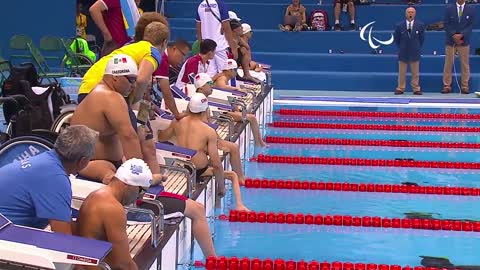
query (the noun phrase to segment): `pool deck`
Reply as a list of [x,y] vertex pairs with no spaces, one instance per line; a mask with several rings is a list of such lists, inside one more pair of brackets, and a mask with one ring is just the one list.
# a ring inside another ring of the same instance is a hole
[[360,105],[368,107],[372,106],[379,107],[408,107],[412,108],[416,107],[433,108],[480,108],[480,99],[473,93],[466,95],[465,94],[453,93],[447,95],[439,93],[425,93],[421,97],[408,92],[402,95],[395,95],[391,92],[376,92],[326,91],[275,90],[275,104],[281,105],[286,104],[309,106],[356,106]]

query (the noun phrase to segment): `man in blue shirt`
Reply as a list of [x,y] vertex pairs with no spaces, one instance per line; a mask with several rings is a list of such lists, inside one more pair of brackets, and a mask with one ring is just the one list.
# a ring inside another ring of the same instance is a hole
[[451,92],[452,74],[452,65],[454,64],[455,52],[458,52],[461,69],[461,94],[469,94],[470,64],[469,66],[470,48],[470,39],[476,16],[475,8],[465,3],[465,0],[457,0],[455,4],[446,7],[444,21],[446,37],[445,44],[446,44],[444,69],[443,76],[443,88],[441,92],[443,94],[447,94]]
[[54,149],[30,158],[8,164],[0,169],[0,188],[3,192],[0,198],[0,212],[15,224],[42,229],[49,224],[52,231],[72,234],[71,223],[71,206],[72,192],[68,174],[75,174],[86,166],[94,153],[97,133],[85,126],[78,125],[65,128],[55,142]]

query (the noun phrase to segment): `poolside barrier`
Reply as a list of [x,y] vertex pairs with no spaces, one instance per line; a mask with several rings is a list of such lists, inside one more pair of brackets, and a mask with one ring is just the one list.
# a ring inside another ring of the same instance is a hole
[[466,162],[442,161],[418,161],[411,159],[397,159],[393,160],[375,159],[353,158],[340,158],[318,157],[292,156],[285,156],[267,155],[259,154],[258,156],[250,159],[252,161],[263,163],[275,163],[298,164],[337,165],[360,166],[369,166],[392,167],[406,167],[429,168],[463,169],[480,169],[480,163]]
[[253,258],[245,257],[241,259],[234,256],[228,258],[224,256],[217,257],[219,258],[211,257],[206,258],[205,263],[197,260],[194,265],[198,268],[204,267],[208,270],[224,270],[228,269],[233,270],[437,270],[439,268],[418,266],[412,267],[407,265],[403,267],[399,265],[394,265],[370,263],[363,263],[341,262],[338,261],[330,262],[325,261],[321,262],[314,260],[310,261],[300,260],[298,261],[281,259],[281,258],[274,259],[267,258],[262,260],[258,258]]
[[360,192],[383,193],[394,193],[417,194],[446,195],[469,196],[480,196],[480,188],[472,187],[435,186],[426,186],[398,184],[384,184],[362,183],[334,182],[303,181],[297,180],[269,179],[255,179],[247,178],[245,181],[245,188],[270,189],[308,190],[321,190],[345,192]]
[[328,116],[351,117],[365,117],[388,118],[394,118],[403,119],[407,118],[430,119],[457,119],[474,120],[472,119],[480,120],[480,114],[461,114],[439,113],[428,113],[406,112],[385,112],[357,111],[349,111],[315,110],[293,109],[287,109],[283,108],[275,112],[282,115],[293,115],[316,116]]
[[395,140],[371,140],[349,139],[323,138],[312,138],[290,137],[266,136],[266,143],[298,144],[307,144],[330,145],[345,145],[368,146],[402,147],[414,147],[437,148],[447,148],[480,149],[480,143],[448,142],[419,141]]
[[228,216],[220,216],[220,220],[227,220],[231,222],[265,223],[296,224],[339,226],[372,227],[393,228],[412,229],[435,230],[449,231],[480,232],[480,221],[470,222],[472,221],[449,220],[427,219],[394,218],[374,216],[375,217],[367,216],[333,215],[328,215],[295,213],[254,212],[250,212],[231,210]]
[[267,125],[271,127],[286,128],[298,128],[321,129],[344,129],[367,130],[377,130],[400,131],[424,131],[447,132],[480,132],[480,127],[469,127],[447,126],[425,126],[393,125],[371,124],[356,124],[334,123],[318,123],[296,122],[285,122],[279,121],[277,122],[270,123]]

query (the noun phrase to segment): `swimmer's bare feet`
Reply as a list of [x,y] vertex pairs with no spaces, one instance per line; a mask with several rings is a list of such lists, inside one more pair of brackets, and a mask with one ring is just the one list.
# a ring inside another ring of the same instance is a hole
[[238,181],[240,186],[244,186],[245,185],[245,181],[244,178],[240,178],[239,176]]
[[237,205],[236,210],[239,211],[251,212],[251,210],[246,207],[247,206],[241,205]]

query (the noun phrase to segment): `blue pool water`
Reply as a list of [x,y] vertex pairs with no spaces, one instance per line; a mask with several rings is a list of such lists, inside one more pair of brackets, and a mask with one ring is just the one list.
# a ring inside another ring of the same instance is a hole
[[448,257],[454,264],[470,265],[479,264],[477,251],[480,247],[480,233],[472,233],[399,229],[363,228],[328,226],[292,225],[284,224],[260,224],[217,222],[216,229],[216,249],[224,256],[271,258],[279,258],[299,260],[336,261],[351,262],[355,263],[360,262],[365,263],[369,262],[390,264],[411,265],[420,265],[419,255],[441,257]]
[[351,124],[379,124],[386,125],[427,126],[451,126],[474,127],[480,126],[480,121],[476,120],[465,120],[443,119],[439,120],[433,119],[422,119],[382,118],[360,117],[341,117],[311,116],[304,116],[282,115],[275,114],[273,118],[274,121],[285,122],[294,122],[317,123],[328,123]]
[[[216,253],[225,256],[291,259],[300,260],[334,261],[408,265],[420,266],[421,256],[447,257],[454,265],[480,265],[480,260],[474,250],[480,249],[480,233],[473,233],[403,229],[364,228],[331,226],[247,223],[231,223],[227,221],[219,221],[214,224]],[[480,220],[480,197],[447,196],[407,194],[261,189],[242,188],[242,195],[245,205],[254,211],[293,213],[332,214],[358,216],[405,217],[405,213],[414,212],[430,213],[434,218]],[[379,167],[256,163],[252,161],[244,163],[246,176],[250,178],[367,183],[397,184],[408,181],[423,185],[480,187],[480,170]],[[480,151],[475,149],[413,148],[329,145],[271,144],[269,148],[262,149],[261,153],[271,155],[381,159],[412,158],[416,160],[480,162]],[[471,133],[383,131],[268,128],[267,136],[377,140],[397,140],[480,143],[479,134]],[[335,119],[322,119],[321,122],[340,123],[363,123],[452,126],[480,126],[480,121],[453,121],[421,120],[409,121],[393,119],[356,119],[343,117]],[[393,110],[389,108],[369,108],[368,111],[388,111],[456,113],[479,113],[479,110],[463,109],[411,109]],[[320,120],[314,117],[297,117],[276,115],[273,120],[303,122]],[[352,110],[365,110],[365,108],[347,108],[333,107],[323,109]]]
[[253,189],[252,189],[245,190],[245,195],[243,201],[248,208],[255,211],[268,211],[288,213],[301,213],[340,215],[393,217],[404,218],[406,213],[414,212],[431,213],[433,217],[443,219],[459,219],[480,220],[480,201],[478,198],[469,196],[451,196],[404,194],[366,193],[358,192],[346,192],[324,191]]
[[480,162],[480,149],[460,149],[426,148],[396,147],[377,147],[373,148],[369,146],[355,146],[321,145],[299,145],[277,144],[272,144],[271,147],[265,149],[260,153],[267,155],[301,156],[312,157],[352,158],[386,159],[407,158],[412,158],[416,160],[421,160],[436,161],[440,160],[447,161],[470,162]]
[[476,133],[444,132],[423,132],[401,131],[364,130],[344,130],[322,129],[310,129],[288,128],[270,128],[267,132],[267,136],[280,136],[289,137],[312,138],[326,138],[349,139],[376,140],[398,140],[421,141],[450,142],[480,143],[480,136]]
[[414,182],[423,185],[448,186],[448,185],[457,186],[480,187],[480,170],[446,169],[438,169],[383,167],[349,166],[315,165],[274,164],[266,163],[246,162],[246,176],[253,178],[283,179],[321,181],[368,183],[399,184],[402,182]]

